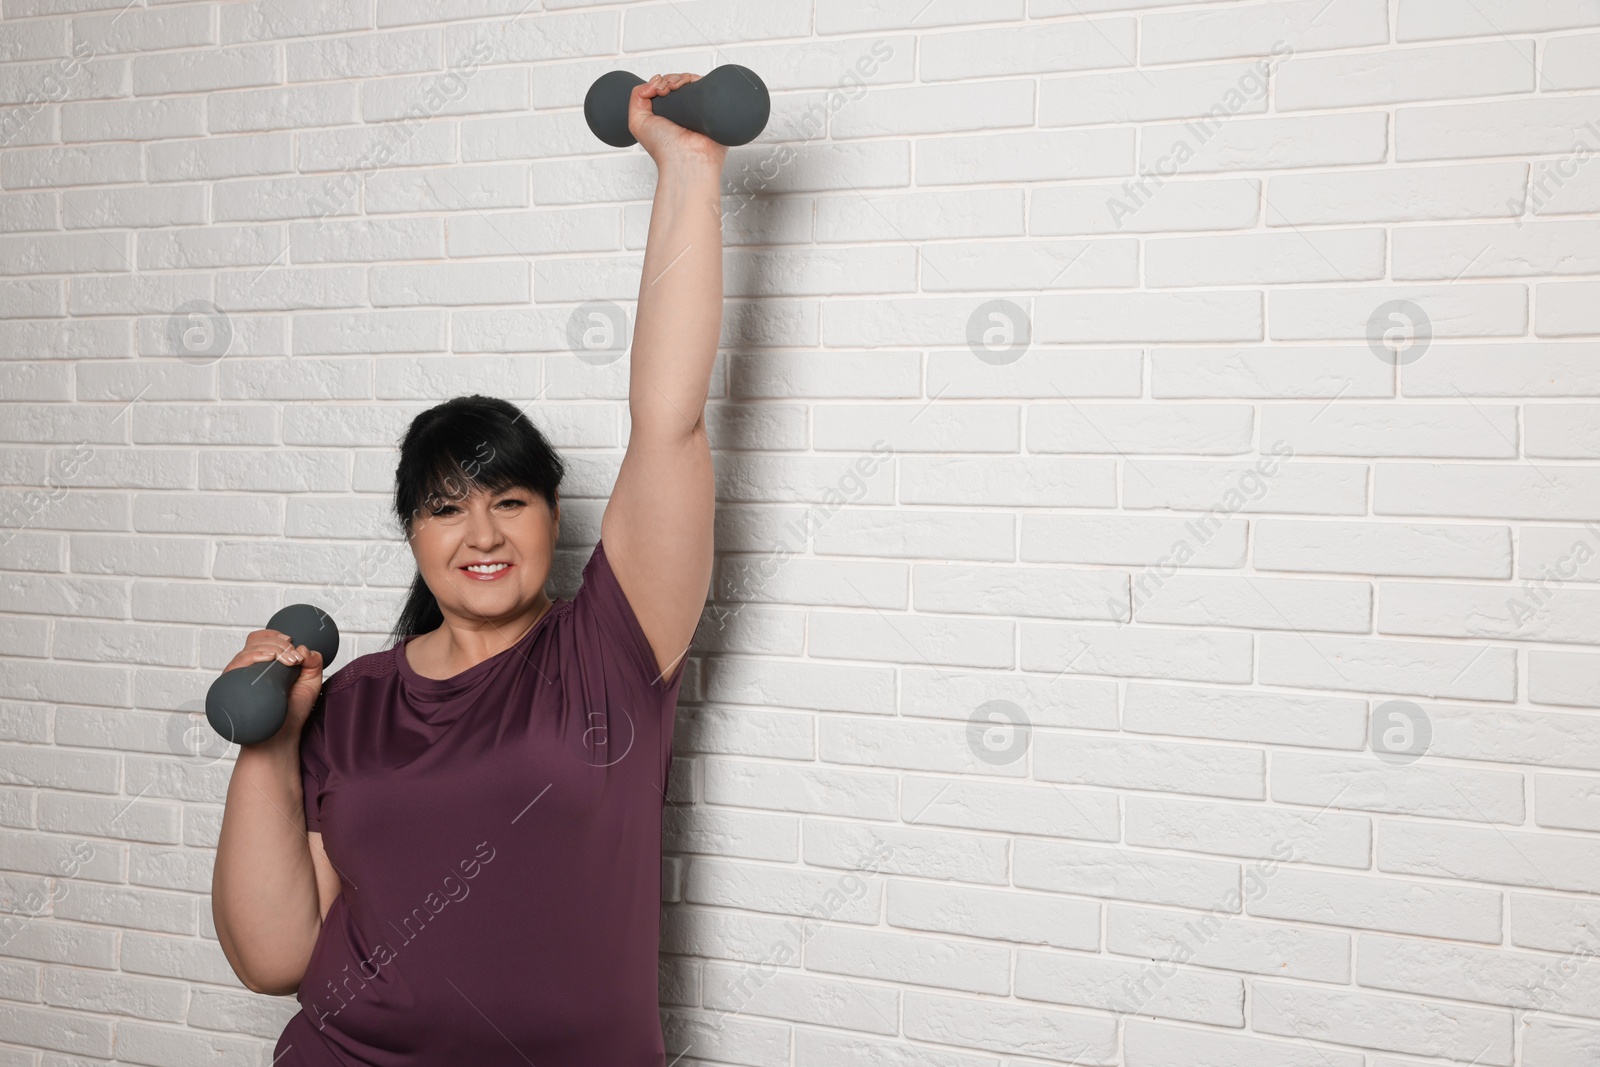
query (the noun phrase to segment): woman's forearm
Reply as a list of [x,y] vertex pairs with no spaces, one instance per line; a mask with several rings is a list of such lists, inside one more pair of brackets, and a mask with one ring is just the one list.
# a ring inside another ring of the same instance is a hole
[[213,917],[224,953],[241,981],[255,992],[281,995],[295,992],[305,972],[320,929],[321,918],[315,870],[305,829],[298,735],[285,735],[241,749],[229,785],[215,862],[212,889]]
[[660,167],[642,272],[631,361],[629,398],[634,432],[691,432],[702,417],[720,333],[723,297],[720,161],[687,156]]

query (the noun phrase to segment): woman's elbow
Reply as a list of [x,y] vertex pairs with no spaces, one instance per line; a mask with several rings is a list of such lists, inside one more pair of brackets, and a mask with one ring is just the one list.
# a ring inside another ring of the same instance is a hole
[[282,996],[296,993],[309,965],[309,952],[304,960],[293,962],[260,958],[260,953],[249,954],[241,952],[223,930],[218,932],[224,934],[219,940],[225,957],[238,980],[248,991],[265,995]]
[[303,973],[299,976],[260,974],[235,968],[236,975],[244,986],[253,993],[271,996],[286,996],[296,994],[303,979]]

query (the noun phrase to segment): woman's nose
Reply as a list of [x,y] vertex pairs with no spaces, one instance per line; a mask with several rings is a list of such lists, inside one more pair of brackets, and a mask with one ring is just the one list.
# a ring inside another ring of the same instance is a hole
[[488,509],[481,511],[470,511],[468,519],[468,528],[466,534],[467,542],[474,547],[486,548],[498,543],[501,535],[494,515]]

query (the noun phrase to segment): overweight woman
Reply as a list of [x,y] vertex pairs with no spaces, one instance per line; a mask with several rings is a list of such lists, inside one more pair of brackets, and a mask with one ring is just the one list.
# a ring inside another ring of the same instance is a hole
[[394,501],[418,570],[391,649],[357,658],[322,683],[320,656],[275,631],[255,630],[227,669],[275,658],[301,667],[281,733],[240,750],[228,791],[213,877],[213,914],[221,946],[239,979],[256,993],[297,994],[301,1007],[277,1041],[276,1067],[453,1064],[559,1067],[661,1067],[665,1062],[657,989],[661,835],[675,699],[713,569],[713,472],[703,413],[721,322],[720,145],[653,114],[651,100],[696,78],[660,75],[633,92],[629,125],[658,168],[629,373],[630,440],[576,596],[552,601],[544,593],[559,533],[561,461],[513,404],[480,396],[458,397],[417,416],[402,441]]

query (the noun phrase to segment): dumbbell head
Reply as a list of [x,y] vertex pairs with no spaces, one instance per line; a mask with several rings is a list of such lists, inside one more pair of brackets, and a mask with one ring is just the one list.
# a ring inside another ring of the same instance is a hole
[[605,143],[614,147],[628,147],[638,142],[628,129],[628,110],[632,90],[644,81],[630,72],[618,70],[601,75],[591,86],[585,98],[584,109],[585,118],[592,132]]

